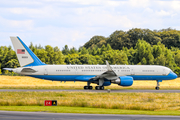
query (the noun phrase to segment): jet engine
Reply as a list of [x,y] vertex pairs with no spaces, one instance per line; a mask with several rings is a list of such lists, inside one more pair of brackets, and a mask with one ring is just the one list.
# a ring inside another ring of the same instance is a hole
[[105,81],[103,84],[103,86],[107,86],[111,85],[111,82],[109,81]]
[[111,83],[113,83],[117,84],[121,86],[131,86],[133,83],[133,78],[129,76],[123,76],[119,77],[119,78],[115,80],[111,80]]

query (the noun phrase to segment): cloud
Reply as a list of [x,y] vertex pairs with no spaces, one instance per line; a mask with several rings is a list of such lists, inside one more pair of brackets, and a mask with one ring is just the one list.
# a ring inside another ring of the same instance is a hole
[[1,17],[0,18],[0,22],[1,20],[0,25],[1,27],[5,29],[2,30],[6,31],[4,30],[9,31],[13,31],[11,30],[18,31],[28,31],[33,29],[33,23],[34,25],[33,20],[13,20],[5,19]]
[[48,6],[36,8],[31,8],[21,7],[17,8],[17,7],[12,8],[8,8],[7,11],[8,12],[10,13],[8,14],[20,15],[24,16],[28,18],[36,18],[34,19],[42,18],[46,18],[57,17],[57,13],[58,14],[54,8],[53,7],[53,6],[48,5]]
[[157,11],[157,15],[160,16],[168,16],[172,14],[169,12],[167,12],[163,10],[159,11]]
[[128,3],[129,4],[133,7],[137,7],[136,8],[138,7],[145,8],[149,6],[150,2],[149,0],[129,0]]
[[169,5],[171,6],[173,10],[178,11],[180,10],[180,1],[171,1],[173,2]]
[[116,30],[127,30],[138,27],[138,28],[159,29],[171,27],[174,28],[179,28],[180,10],[180,2],[178,1],[135,0],[74,0],[33,0],[29,1],[19,0],[10,0],[6,1],[0,1],[0,11],[4,11],[0,13],[0,26],[1,28],[0,33],[2,40],[0,40],[0,45],[8,45],[3,40],[8,40],[10,45],[9,36],[18,35],[24,39],[28,43],[32,42],[35,44],[40,44],[45,45],[49,44],[53,46],[57,46],[61,48],[66,44],[70,46],[74,46],[78,48],[81,45],[86,42],[95,35],[101,35],[107,37]]

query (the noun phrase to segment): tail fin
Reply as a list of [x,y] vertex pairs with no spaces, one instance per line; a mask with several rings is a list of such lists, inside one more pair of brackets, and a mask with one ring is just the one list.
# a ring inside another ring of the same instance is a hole
[[41,60],[31,51],[19,37],[10,37],[15,51],[21,67],[24,66],[24,67],[31,66],[46,65],[45,63],[41,62]]

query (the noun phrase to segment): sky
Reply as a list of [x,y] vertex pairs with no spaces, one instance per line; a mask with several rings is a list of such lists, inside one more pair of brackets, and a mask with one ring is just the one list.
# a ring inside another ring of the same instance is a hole
[[157,30],[169,28],[180,30],[180,1],[174,0],[169,1],[167,0],[0,0],[0,46],[7,46],[12,45],[10,40],[10,36],[18,36],[29,46],[31,41],[35,45],[41,44],[42,46],[49,45],[54,46],[52,47],[58,46],[61,50],[67,44],[70,48],[74,47],[78,48],[82,46],[94,36],[98,35],[106,37],[109,37],[114,31],[119,30],[127,31],[133,28],[140,28],[144,29]]

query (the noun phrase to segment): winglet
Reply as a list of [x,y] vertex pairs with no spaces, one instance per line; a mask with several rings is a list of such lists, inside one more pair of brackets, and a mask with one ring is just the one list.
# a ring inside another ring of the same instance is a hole
[[107,60],[106,59],[107,70],[109,71],[113,71],[109,64]]

